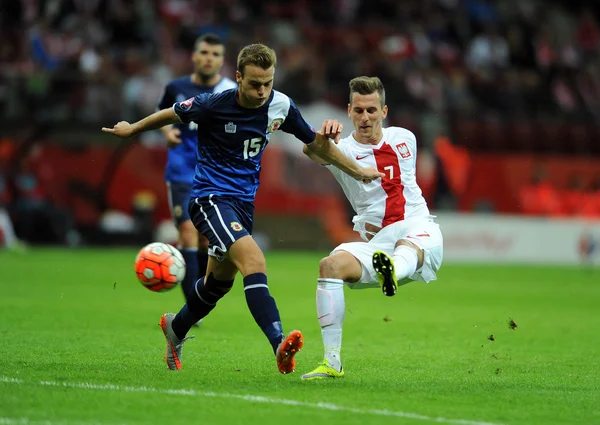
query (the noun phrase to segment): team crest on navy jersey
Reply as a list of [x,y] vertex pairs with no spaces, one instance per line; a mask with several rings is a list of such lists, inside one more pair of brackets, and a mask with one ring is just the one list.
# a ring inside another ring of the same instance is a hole
[[231,228],[235,231],[239,231],[238,232],[243,230],[243,228],[241,224],[235,221],[234,221],[230,223]]
[[284,120],[283,118],[277,118],[273,120],[269,126],[268,133],[273,133],[279,129],[282,124]]
[[402,158],[406,159],[411,157],[411,153],[406,143],[404,141],[396,146]]
[[237,127],[233,122],[230,122],[225,125],[225,132],[228,133],[232,134],[236,133]]

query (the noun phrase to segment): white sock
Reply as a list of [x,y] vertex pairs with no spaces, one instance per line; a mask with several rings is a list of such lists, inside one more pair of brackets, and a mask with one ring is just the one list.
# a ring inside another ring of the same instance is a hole
[[344,285],[342,279],[337,279],[319,278],[316,294],[317,309],[318,319],[322,329],[322,336],[324,348],[324,357],[330,366],[338,371],[341,371],[341,358],[340,354],[342,341],[342,329],[345,313]]
[[4,209],[0,209],[0,228],[2,231],[4,238],[5,246],[9,247],[15,243],[17,239],[16,238],[12,224],[12,223],[8,214]]
[[416,251],[412,248],[405,245],[400,245],[395,248],[393,255],[394,265],[397,279],[400,281],[411,276],[416,272],[418,263],[418,256]]

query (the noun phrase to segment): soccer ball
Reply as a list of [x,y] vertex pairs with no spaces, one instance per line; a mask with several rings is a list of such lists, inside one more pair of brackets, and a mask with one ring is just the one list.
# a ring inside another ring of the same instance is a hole
[[185,261],[181,253],[174,247],[168,244],[159,242],[154,242],[146,246],[139,251],[135,261],[135,272],[140,283],[148,289],[155,292],[162,292],[170,290],[183,280],[185,275],[186,267]]

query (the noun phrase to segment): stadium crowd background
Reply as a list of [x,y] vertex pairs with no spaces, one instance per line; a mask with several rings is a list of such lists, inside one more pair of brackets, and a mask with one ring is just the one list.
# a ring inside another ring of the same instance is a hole
[[[348,80],[359,75],[377,75],[385,82],[390,113],[387,124],[407,127],[418,136],[421,157],[430,161],[421,168],[434,170],[421,178],[428,201],[437,209],[488,209],[493,211],[539,215],[600,217],[600,4],[591,1],[507,0],[269,0],[0,0],[0,125],[0,204],[9,211],[23,240],[36,238],[39,219],[53,224],[55,235],[63,235],[83,222],[97,222],[99,215],[87,214],[68,196],[51,189],[52,172],[43,173],[52,152],[40,151],[45,145],[94,146],[104,143],[98,128],[122,119],[136,120],[152,112],[167,81],[190,72],[190,53],[197,36],[210,31],[219,34],[227,43],[225,75],[234,77],[236,53],[244,45],[261,40],[279,53],[275,87],[289,95],[301,106],[324,101],[345,112]],[[461,203],[459,199],[478,175],[463,171],[480,154],[526,158],[529,165],[518,169],[523,178],[509,188],[508,207],[486,202]],[[586,160],[585,166],[564,167],[563,163]],[[99,172],[94,179],[100,187],[107,174]],[[162,179],[162,168],[152,170]]]

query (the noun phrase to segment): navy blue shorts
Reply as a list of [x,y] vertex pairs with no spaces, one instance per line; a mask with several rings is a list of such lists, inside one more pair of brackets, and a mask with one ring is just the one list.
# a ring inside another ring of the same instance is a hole
[[193,185],[179,182],[167,182],[167,192],[169,205],[172,217],[177,227],[185,221],[190,220],[189,209],[187,208],[190,202],[191,193]]
[[212,195],[206,198],[195,198],[190,200],[189,205],[189,213],[193,223],[198,231],[208,238],[209,244],[208,254],[215,257],[219,260],[223,259],[225,254],[233,243],[244,236],[252,234],[253,226],[254,206],[252,203],[241,201],[227,197],[217,197]]

